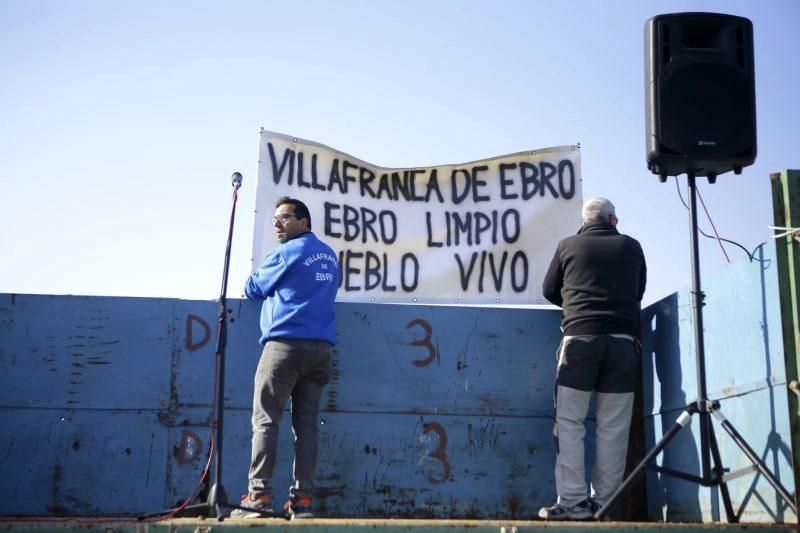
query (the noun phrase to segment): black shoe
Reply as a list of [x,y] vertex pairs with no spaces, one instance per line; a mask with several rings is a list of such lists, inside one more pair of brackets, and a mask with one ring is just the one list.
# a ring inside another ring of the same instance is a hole
[[586,520],[591,519],[593,515],[591,511],[589,502],[585,500],[571,507],[567,507],[557,503],[549,507],[544,507],[539,510],[538,516],[542,519],[556,521],[563,521],[567,520],[571,521]]
[[[589,498],[589,507],[593,517],[603,506],[593,498]],[[606,521],[611,521],[612,519],[608,514],[601,520]]]

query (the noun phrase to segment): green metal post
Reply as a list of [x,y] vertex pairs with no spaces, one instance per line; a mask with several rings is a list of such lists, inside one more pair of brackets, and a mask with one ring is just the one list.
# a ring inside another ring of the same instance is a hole
[[[798,384],[800,372],[800,230],[796,235],[792,233],[776,239],[776,252],[778,268],[779,286],[786,378],[789,385],[788,403],[793,455],[793,463],[796,503],[800,485],[800,388]],[[800,170],[785,170],[771,175],[775,227],[800,228]]]

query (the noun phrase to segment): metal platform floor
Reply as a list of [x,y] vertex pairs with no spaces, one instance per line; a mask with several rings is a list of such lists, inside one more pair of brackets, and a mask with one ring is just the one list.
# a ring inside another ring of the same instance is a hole
[[560,533],[597,531],[612,532],[650,532],[679,531],[683,533],[702,532],[730,532],[749,531],[761,533],[784,533],[799,531],[798,524],[661,523],[631,522],[566,522],[478,520],[340,519],[315,519],[292,521],[280,519],[225,519],[221,521],[211,518],[180,518],[157,521],[143,521],[115,518],[57,518],[49,519],[37,518],[0,518],[0,531],[46,533],[50,532],[59,533],[67,531],[153,533],[201,533],[222,532],[226,533],[259,531],[299,533],[305,532],[326,533],[362,532],[379,530],[393,533],[410,532],[417,533],[455,531],[467,531],[477,533],[520,533],[549,530]]

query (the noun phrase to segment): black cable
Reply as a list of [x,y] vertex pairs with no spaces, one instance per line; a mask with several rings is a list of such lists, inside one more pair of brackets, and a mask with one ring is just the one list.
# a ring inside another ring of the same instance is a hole
[[[728,239],[707,234],[703,230],[698,227],[698,230],[704,237],[725,242],[736,246],[743,250],[747,255],[750,262],[756,261],[760,262],[762,261],[755,258],[755,254],[758,249],[766,244],[766,241],[759,244],[754,248],[752,252],[748,251],[746,247],[734,241]],[[689,209],[688,205],[684,199],[681,192],[679,182],[676,175],[676,188],[679,198],[686,209]]]

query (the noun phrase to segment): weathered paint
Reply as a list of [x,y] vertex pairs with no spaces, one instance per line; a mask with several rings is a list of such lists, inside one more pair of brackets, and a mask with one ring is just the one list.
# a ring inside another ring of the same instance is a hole
[[315,519],[289,522],[284,520],[266,519],[219,521],[185,518],[151,522],[142,522],[102,519],[55,520],[51,519],[0,521],[0,529],[11,532],[60,533],[68,531],[129,533],[211,533],[218,532],[231,533],[260,531],[264,530],[276,533],[343,533],[378,530],[393,533],[430,533],[456,531],[468,531],[472,533],[531,533],[550,530],[560,533],[610,532],[617,533],[639,533],[673,531],[684,533],[737,533],[743,531],[762,533],[789,533],[797,530],[793,526],[768,524],[679,524],[612,522],[558,522],[495,520],[416,520],[400,519],[392,520],[370,519]]
[[797,530],[793,526],[767,524],[680,524],[613,522],[558,522],[495,520],[414,520],[402,519],[392,520],[370,519],[315,519],[289,522],[275,519],[229,520],[222,521],[185,518],[151,522],[141,522],[103,519],[61,520],[48,519],[0,521],[0,529],[12,532],[61,533],[69,531],[132,533],[209,533],[218,532],[231,533],[261,531],[296,533],[312,532],[323,533],[343,533],[378,530],[393,533],[429,533],[455,531],[469,531],[473,533],[524,533],[551,530],[558,533],[611,532],[618,533],[678,531],[682,533],[736,533],[742,531],[762,533],[789,533]]
[[[800,378],[800,254],[800,243],[793,232],[782,237],[776,238],[776,255],[780,285],[779,298],[782,317],[782,331],[775,333],[782,335],[784,345],[786,377],[791,393],[787,396],[787,401],[792,439],[795,497],[800,486],[800,395],[800,387],[796,384]],[[783,227],[800,228],[800,170],[785,170],[771,175],[773,199],[774,226]]]
[[[560,338],[558,311],[338,304],[337,326],[341,340],[334,350],[334,374],[322,401],[320,465],[318,471],[317,507],[328,516],[461,517],[528,517],[553,500],[552,380],[555,370],[554,353]],[[159,299],[18,295],[0,295],[0,365],[0,422],[5,430],[0,438],[3,478],[0,482],[0,514],[49,515],[136,514],[171,507],[190,494],[206,462],[210,441],[209,421],[214,361],[215,303]],[[234,299],[229,302],[223,461],[223,484],[232,500],[245,490],[250,448],[250,411],[254,371],[260,354],[257,304]],[[284,423],[274,487],[279,496],[289,487],[292,441],[289,423]]]
[[[721,410],[789,491],[793,489],[793,481],[782,340],[775,257],[772,242],[757,249],[752,263],[746,258],[703,280],[705,298],[704,316],[708,397],[721,402]],[[694,341],[690,293],[686,289],[655,303],[643,312],[644,383],[645,431],[648,450],[675,421],[685,406],[697,399]],[[674,521],[726,520],[717,488],[709,489],[687,481],[650,472],[648,476],[649,515],[653,518]],[[797,519],[761,475],[750,473],[728,483],[734,508],[742,521],[793,522]],[[700,476],[698,416],[693,418],[692,423],[682,430],[659,457],[659,465]],[[749,464],[747,458],[715,420],[715,431],[724,466],[734,471]]]
[[[338,304],[333,378],[323,397],[317,507],[326,516],[391,517],[529,518],[556,496],[553,484],[552,393],[556,348],[560,338],[558,311],[420,306]],[[164,299],[15,295],[0,295],[0,515],[77,515],[140,514],[170,507],[191,493],[206,462],[210,441],[209,421],[214,363],[215,303]],[[723,400],[723,411],[784,481],[790,478],[787,462],[788,426],[781,351],[774,265],[766,259],[758,264],[740,263],[704,283],[709,296],[705,319],[710,394]],[[683,291],[645,310],[644,407],[650,445],[694,395],[689,296]],[[254,371],[260,354],[257,306],[245,300],[228,301],[229,340],[227,352],[222,486],[234,501],[245,488],[250,449],[250,409]],[[705,489],[676,480],[650,475],[650,515],[659,517],[665,507],[670,519],[708,519],[716,506]],[[777,497],[751,474],[730,483],[736,509],[743,505],[745,521],[793,520],[776,503]],[[697,470],[695,432],[687,431],[668,449],[663,464]],[[280,496],[289,485],[293,441],[289,423],[283,423],[274,487]],[[741,460],[739,450],[718,430],[724,461],[734,467]]]

